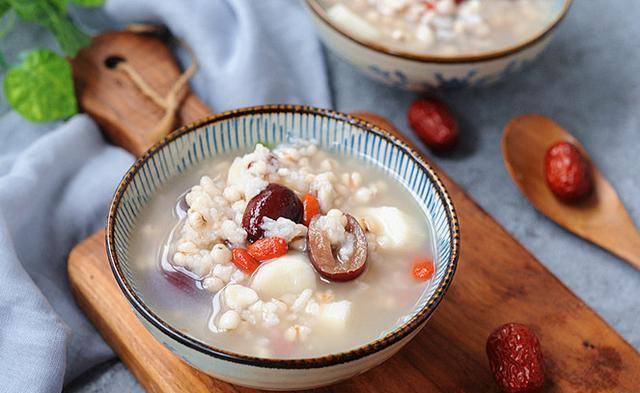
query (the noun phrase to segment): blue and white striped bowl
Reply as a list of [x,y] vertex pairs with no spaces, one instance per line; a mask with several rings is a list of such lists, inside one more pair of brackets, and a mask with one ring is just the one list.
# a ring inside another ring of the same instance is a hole
[[[453,205],[441,181],[419,154],[387,131],[355,118],[329,110],[295,106],[262,106],[222,113],[177,130],[151,148],[134,163],[117,188],[110,209],[107,226],[107,247],[110,264],[117,282],[138,317],[149,331],[163,344],[191,365],[217,378],[233,383],[255,388],[281,390],[311,388],[330,384],[361,373],[386,360],[418,333],[443,298],[455,272],[459,254],[459,226]],[[322,148],[344,156],[353,156],[371,165],[380,166],[388,175],[397,179],[418,202],[433,226],[436,240],[435,277],[425,288],[418,303],[410,316],[390,329],[384,337],[358,348],[317,358],[291,359],[256,358],[214,347],[172,327],[145,303],[132,273],[133,261],[129,247],[132,234],[137,230],[137,216],[162,184],[202,161],[222,153],[248,151],[259,141],[275,144],[299,138],[316,140]]]

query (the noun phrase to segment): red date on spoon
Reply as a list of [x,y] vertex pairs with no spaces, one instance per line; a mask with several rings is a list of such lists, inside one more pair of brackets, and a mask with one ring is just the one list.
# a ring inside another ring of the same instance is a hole
[[264,216],[276,220],[280,217],[289,219],[296,223],[302,223],[303,207],[302,203],[292,190],[282,185],[274,183],[270,183],[266,188],[248,202],[243,216],[242,225],[247,233],[247,238],[249,242],[254,242],[263,236],[262,223]]
[[318,222],[319,215],[313,218],[309,226],[307,235],[310,260],[320,275],[330,280],[340,282],[353,280],[363,273],[365,269],[368,252],[368,244],[363,230],[357,221],[353,216],[346,214],[347,222],[346,231],[354,235],[355,238],[354,251],[347,261],[339,261],[334,257],[330,241],[326,233],[319,227]]
[[547,183],[552,192],[559,198],[566,201],[574,201],[585,197],[590,191],[592,187],[591,171],[588,163],[578,149],[572,144],[563,140],[552,145],[546,153],[544,166]]

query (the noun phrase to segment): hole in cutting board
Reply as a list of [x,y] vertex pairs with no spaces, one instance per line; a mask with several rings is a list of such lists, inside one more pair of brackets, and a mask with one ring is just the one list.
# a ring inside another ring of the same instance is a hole
[[112,55],[105,58],[104,63],[105,66],[110,69],[115,69],[118,64],[127,60],[124,57],[116,55]]

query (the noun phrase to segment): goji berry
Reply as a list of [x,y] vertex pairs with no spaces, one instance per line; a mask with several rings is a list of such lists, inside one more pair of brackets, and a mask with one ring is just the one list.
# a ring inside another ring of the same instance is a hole
[[435,272],[435,268],[433,262],[429,259],[425,259],[419,258],[414,261],[412,268],[412,274],[414,278],[419,281],[426,281],[430,279]]
[[304,225],[309,226],[311,219],[315,216],[320,213],[320,208],[318,200],[314,196],[307,192],[303,199],[303,221]]
[[259,263],[250,255],[246,249],[242,248],[234,248],[232,251],[232,262],[241,270],[246,273],[251,274],[259,267]]
[[288,246],[286,240],[280,237],[272,237],[268,238],[262,238],[247,247],[247,251],[256,261],[263,261],[279,257],[285,255],[288,249]]

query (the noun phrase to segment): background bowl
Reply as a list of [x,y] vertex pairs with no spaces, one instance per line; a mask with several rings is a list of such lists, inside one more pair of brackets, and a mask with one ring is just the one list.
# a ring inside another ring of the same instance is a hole
[[[191,365],[215,377],[235,384],[264,389],[301,389],[327,385],[363,372],[389,358],[419,332],[444,296],[454,274],[459,254],[459,231],[457,218],[451,201],[439,178],[417,153],[385,131],[367,123],[333,111],[298,106],[264,106],[222,113],[178,130],[154,146],[136,161],[120,183],[112,201],[107,224],[107,247],[110,264],[118,284],[144,326],[163,344]],[[137,230],[137,217],[163,183],[202,161],[223,153],[248,151],[259,141],[276,144],[296,138],[313,139],[323,148],[342,156],[354,156],[370,165],[377,165],[391,176],[399,179],[403,186],[418,202],[433,226],[436,246],[435,258],[436,272],[432,281],[425,287],[413,312],[402,322],[393,327],[381,338],[364,346],[341,353],[306,359],[274,359],[253,357],[213,347],[171,326],[158,312],[147,305],[134,274],[136,261],[131,257],[129,246],[132,234]]]
[[489,85],[517,72],[535,60],[552,39],[555,29],[568,11],[572,0],[558,0],[557,15],[541,32],[525,41],[505,49],[472,56],[434,56],[414,54],[391,49],[380,44],[363,40],[335,24],[328,16],[324,7],[319,4],[318,0],[305,0],[304,2],[315,24],[319,35],[324,44],[345,60],[354,65],[362,72],[372,78],[392,86],[408,90],[421,91],[456,88],[479,87]]

